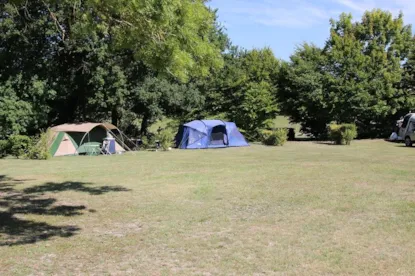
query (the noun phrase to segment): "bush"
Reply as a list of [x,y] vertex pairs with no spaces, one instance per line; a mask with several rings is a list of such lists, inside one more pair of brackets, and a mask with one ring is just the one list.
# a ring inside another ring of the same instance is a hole
[[270,146],[282,146],[287,142],[288,138],[288,130],[286,129],[277,129],[275,130],[266,130],[262,131],[262,140],[263,144]]
[[173,145],[174,139],[174,133],[167,129],[163,129],[165,130],[161,130],[158,135],[158,139],[160,143],[161,148],[166,151],[170,149]]
[[30,159],[41,160],[47,160],[51,158],[51,155],[49,151],[49,140],[51,136],[50,130],[47,131],[41,134],[36,144],[35,142],[34,145],[36,146],[31,147],[31,148],[26,156]]
[[147,137],[148,136],[144,136],[142,137],[141,138],[141,143],[142,143],[139,148],[141,150],[150,148],[149,147],[149,141]]
[[146,136],[141,137],[141,141],[142,143],[140,147],[138,148],[141,150],[147,150],[155,147],[155,136],[153,134],[149,134]]
[[335,144],[340,145],[350,145],[352,140],[356,138],[357,136],[357,128],[355,124],[344,124],[340,125],[336,124],[333,124],[329,126],[329,136],[330,138]]
[[9,138],[10,152],[10,154],[18,158],[20,158],[25,157],[25,156],[31,149],[33,144],[31,138],[27,136],[21,135],[14,135]]
[[6,140],[0,140],[0,158],[3,158],[10,154],[10,143]]

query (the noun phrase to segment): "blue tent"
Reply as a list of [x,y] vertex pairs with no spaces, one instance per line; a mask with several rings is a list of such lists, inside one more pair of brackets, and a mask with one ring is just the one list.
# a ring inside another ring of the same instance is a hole
[[179,149],[201,149],[214,148],[237,147],[249,146],[243,135],[239,131],[235,123],[231,122],[224,122],[220,120],[196,120],[181,126],[176,137],[176,144]]

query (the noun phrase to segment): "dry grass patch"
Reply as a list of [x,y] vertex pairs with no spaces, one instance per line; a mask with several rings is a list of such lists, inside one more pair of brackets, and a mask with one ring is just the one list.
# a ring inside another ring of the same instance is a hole
[[410,275],[415,269],[415,195],[413,162],[415,150],[380,141],[358,141],[349,147],[338,147],[308,142],[290,143],[281,148],[254,146],[248,148],[200,151],[146,152],[120,156],[57,158],[48,161],[0,160],[0,275],[79,275],[202,275],[339,274]]

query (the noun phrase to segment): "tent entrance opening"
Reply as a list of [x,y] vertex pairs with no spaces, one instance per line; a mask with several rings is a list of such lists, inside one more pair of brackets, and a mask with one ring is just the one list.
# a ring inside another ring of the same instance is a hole
[[226,126],[220,125],[213,128],[212,131],[210,139],[210,145],[217,146],[224,146],[228,145],[228,139],[227,135]]

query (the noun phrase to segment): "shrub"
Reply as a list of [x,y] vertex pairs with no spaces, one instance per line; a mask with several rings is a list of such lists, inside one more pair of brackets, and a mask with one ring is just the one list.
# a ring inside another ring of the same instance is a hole
[[358,137],[357,129],[355,125],[350,125],[350,128],[346,128],[344,132],[344,140],[346,144],[346,145],[350,145],[353,140]]
[[282,146],[287,142],[288,136],[288,130],[286,129],[277,129],[275,130],[266,130],[262,131],[262,140],[263,144],[270,146]]
[[160,143],[161,148],[166,151],[173,146],[174,136],[174,135],[170,130],[166,129],[159,131],[158,139]]
[[340,128],[341,130],[341,125],[335,124],[331,124],[328,129],[329,134],[329,138],[336,144],[342,144],[342,136]]
[[141,143],[142,143],[139,148],[140,150],[149,148],[149,141],[147,137],[148,136],[145,136],[141,137]]
[[29,151],[27,155],[28,158],[30,159],[43,160],[47,160],[51,158],[51,155],[49,151],[49,140],[51,136],[50,130],[48,130],[40,135],[39,139]]
[[3,158],[10,154],[10,143],[6,140],[0,140],[0,158]]
[[258,134],[258,132],[251,133],[253,132],[246,132],[245,130],[241,129],[238,130],[243,134],[243,135],[247,141],[251,142],[258,141],[258,137],[263,137],[263,132],[266,130],[260,130]]
[[21,135],[14,135],[9,138],[10,152],[10,154],[18,158],[20,158],[25,157],[25,156],[31,149],[33,144],[31,138],[27,136]]
[[262,130],[260,131],[261,135],[261,140],[263,144],[267,145],[268,143],[268,142],[273,134],[273,131],[271,130]]
[[339,145],[350,145],[352,140],[356,138],[357,136],[357,128],[355,124],[333,124],[329,126],[329,135],[330,139],[336,144]]

